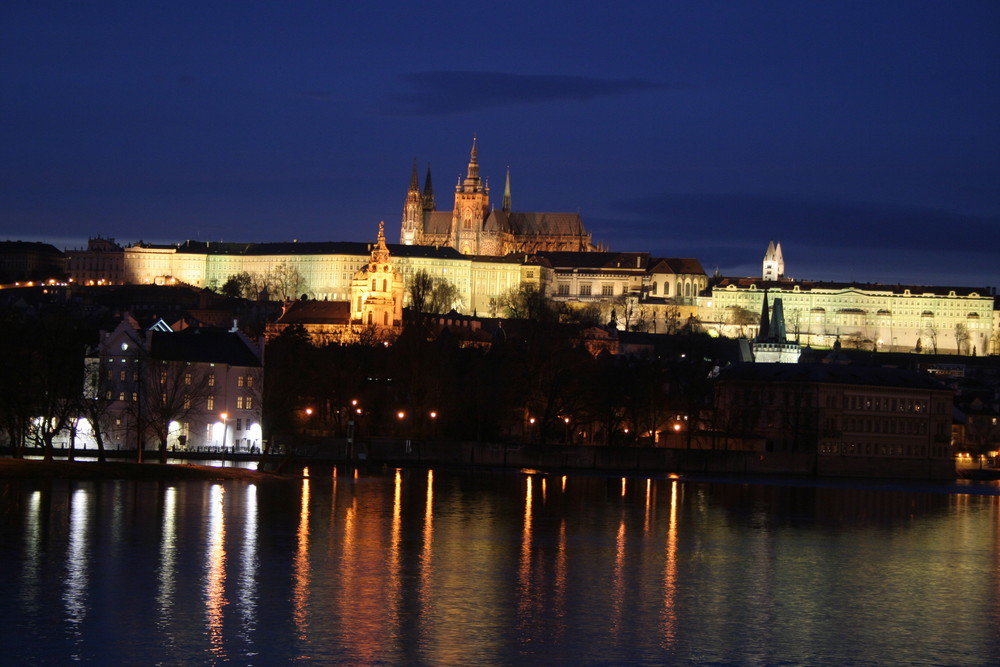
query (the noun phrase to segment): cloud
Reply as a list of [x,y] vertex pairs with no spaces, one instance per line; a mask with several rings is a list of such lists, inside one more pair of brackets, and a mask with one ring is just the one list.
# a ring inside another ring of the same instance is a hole
[[681,88],[681,84],[665,84],[637,79],[603,79],[580,76],[554,75],[527,75],[496,72],[456,71],[411,72],[400,77],[414,90],[396,96],[395,101],[399,110],[406,114],[419,115],[453,114],[487,108],[568,100],[580,101],[627,94]]
[[1000,217],[974,215],[936,208],[859,202],[828,201],[776,196],[729,194],[662,194],[653,197],[617,202],[619,209],[636,217],[627,226],[636,231],[659,232],[690,241],[713,239],[736,242],[777,239],[838,248],[863,247],[921,250],[931,248],[970,252],[994,252],[1000,241]]

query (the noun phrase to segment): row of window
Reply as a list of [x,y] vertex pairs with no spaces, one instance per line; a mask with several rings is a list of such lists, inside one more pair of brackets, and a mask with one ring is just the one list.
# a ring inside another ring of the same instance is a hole
[[[236,409],[252,410],[254,403],[254,396],[236,396]],[[118,400],[123,401],[130,400],[134,402],[138,401],[138,393],[134,392],[128,393],[123,391],[118,393]],[[215,410],[215,396],[206,397],[206,408],[209,412]],[[183,397],[183,409],[187,410],[191,409],[191,397]],[[107,400],[113,400],[113,395],[112,391],[108,390],[105,395]],[[162,399],[165,404],[168,399],[167,395],[163,394]],[[130,396],[130,399],[126,398]]]
[[901,399],[885,397],[876,397],[856,395],[845,395],[845,409],[855,410],[915,413],[919,414],[927,412],[928,401],[921,399]]
[[888,444],[867,442],[848,442],[844,443],[828,443],[820,445],[819,454],[835,454],[865,456],[923,457],[927,456],[942,457],[948,455],[948,448],[943,446],[913,445]]

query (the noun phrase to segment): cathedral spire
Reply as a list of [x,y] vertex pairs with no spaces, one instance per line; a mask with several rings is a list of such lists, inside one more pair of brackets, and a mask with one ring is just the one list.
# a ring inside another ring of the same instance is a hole
[[467,175],[464,182],[464,192],[482,192],[482,183],[479,172],[477,140],[474,135]]
[[423,209],[426,211],[432,211],[436,210],[435,201],[433,191],[431,175],[431,166],[428,162],[422,201]]
[[508,165],[506,175],[506,180],[502,202],[502,210],[505,212],[511,212],[511,201],[510,178],[510,169]]
[[410,191],[419,191],[419,187],[417,167],[417,161],[415,157],[413,164],[411,175],[411,179],[409,187]]

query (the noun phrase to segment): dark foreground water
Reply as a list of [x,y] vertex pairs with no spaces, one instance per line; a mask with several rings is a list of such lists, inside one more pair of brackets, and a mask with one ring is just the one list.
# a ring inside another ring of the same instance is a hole
[[293,661],[358,664],[861,664],[985,665],[1000,662],[1000,497],[991,486],[968,487],[972,494],[928,487],[872,488],[555,476],[533,474],[412,470],[369,473],[343,469],[312,469],[310,479],[286,484],[85,482],[0,482],[0,661],[4,664],[285,664]]

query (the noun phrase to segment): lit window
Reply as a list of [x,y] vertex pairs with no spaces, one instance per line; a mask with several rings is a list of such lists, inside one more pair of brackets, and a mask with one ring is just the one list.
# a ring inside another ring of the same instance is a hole
[[237,409],[243,409],[243,398],[242,396],[238,396],[236,405]]
[[251,396],[247,396],[245,402],[245,408],[249,410],[250,409],[252,409],[252,404],[253,400]]
[[242,376],[238,376],[237,381],[237,386],[239,387],[243,387],[244,385],[244,377]]
[[215,385],[215,375],[213,374],[208,376],[208,386],[210,387],[214,387]]
[[208,411],[214,410],[214,397],[208,397],[207,400],[207,405],[206,407]]
[[190,385],[192,380],[192,376],[191,373],[186,373],[184,377],[184,384],[186,385]]
[[247,376],[246,381],[246,386],[248,387],[252,387],[253,385],[253,376]]

